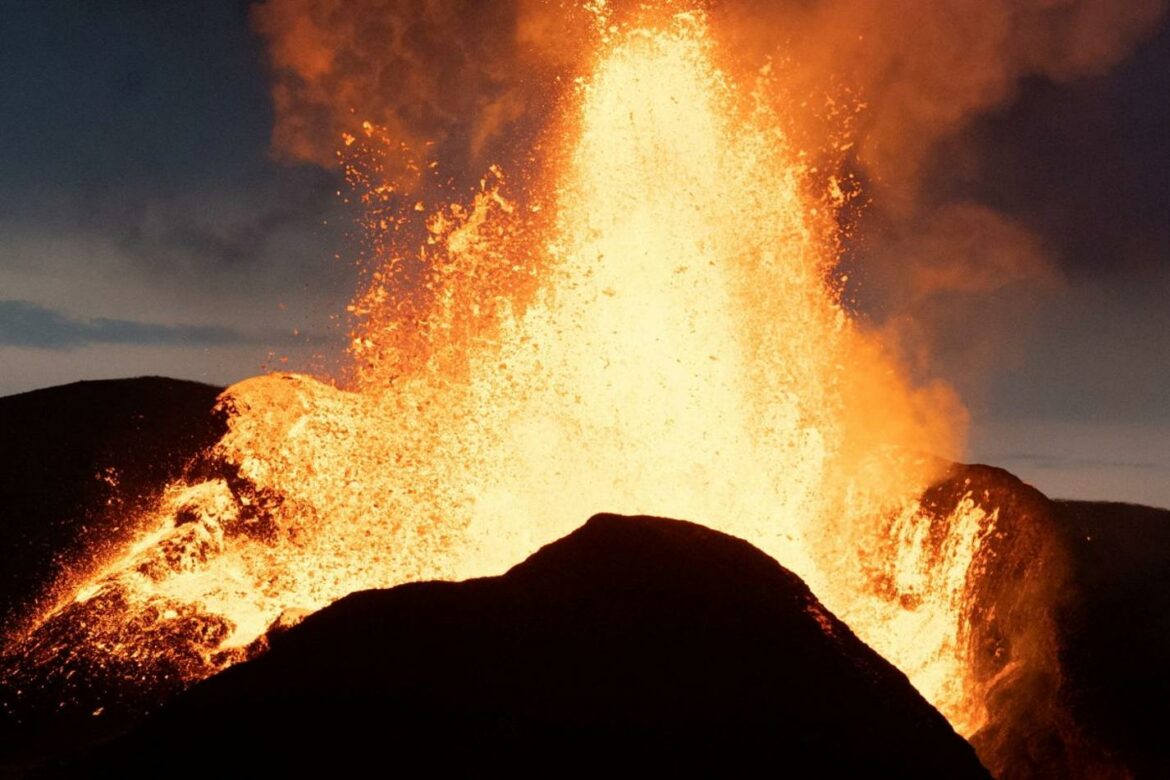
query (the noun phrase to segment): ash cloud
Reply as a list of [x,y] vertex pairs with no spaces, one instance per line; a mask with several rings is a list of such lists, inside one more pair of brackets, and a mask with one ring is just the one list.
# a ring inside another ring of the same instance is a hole
[[1012,99],[1024,78],[1035,76],[1063,82],[1103,73],[1114,66],[1155,29],[1167,9],[1164,0],[1058,0],[894,0],[878,3],[861,0],[828,0],[812,3],[749,1],[716,3],[714,15],[743,56],[775,56],[781,59],[796,94],[814,95],[834,83],[855,91],[866,105],[859,130],[858,159],[881,189],[886,207],[913,208],[924,161],[940,139],[960,131],[971,119]]

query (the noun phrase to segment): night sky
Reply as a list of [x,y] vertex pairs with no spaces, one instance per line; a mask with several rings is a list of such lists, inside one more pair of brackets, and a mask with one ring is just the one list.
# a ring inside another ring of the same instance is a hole
[[[314,354],[338,355],[344,343],[344,307],[356,284],[339,175],[312,165],[276,162],[269,153],[272,114],[260,43],[250,31],[246,2],[66,2],[7,3],[0,31],[0,395],[82,379],[159,374],[224,384],[256,374],[265,366],[311,369]],[[982,202],[1029,228],[1055,260],[1058,272],[1047,289],[1024,293],[1007,286],[961,316],[996,333],[994,360],[971,372],[966,349],[940,352],[938,371],[954,380],[973,413],[969,459],[1006,467],[1053,496],[1124,500],[1170,506],[1170,41],[1166,23],[1107,74],[1057,84],[1041,78],[1025,81],[1011,101],[976,118],[932,152],[924,186],[941,197]]]

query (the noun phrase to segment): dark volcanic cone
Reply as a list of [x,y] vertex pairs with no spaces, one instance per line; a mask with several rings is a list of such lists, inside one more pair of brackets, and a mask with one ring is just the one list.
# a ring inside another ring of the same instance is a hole
[[996,533],[984,543],[974,566],[978,581],[966,620],[974,637],[973,672],[988,691],[989,725],[971,737],[983,760],[1003,780],[1043,777],[1089,778],[1170,777],[1170,754],[1161,720],[1150,718],[1170,701],[1170,676],[1163,671],[1170,654],[1170,511],[1118,503],[1052,500],[1004,470],[988,466],[954,464],[947,475],[923,494],[923,506],[939,525],[964,497],[997,514]]
[[212,411],[221,388],[199,383],[155,377],[83,382],[0,398],[0,546],[4,562],[0,569],[0,623],[6,635],[36,610],[34,603],[49,596],[44,588],[65,571],[84,571],[107,550],[116,550],[134,537],[137,529],[125,521],[150,504],[167,483],[177,477],[192,458],[216,442],[226,430],[224,420]]
[[598,515],[578,531],[543,549],[502,576],[457,583],[424,583],[352,594],[274,639],[271,652],[202,683],[74,771],[154,776],[171,761],[211,738],[215,756],[232,756],[231,771],[344,770],[372,766],[430,774],[507,772],[554,775],[634,768],[709,774],[736,773],[758,768],[828,776],[987,777],[972,749],[897,671],[824,608],[800,579],[745,542],[688,522]]
[[[224,434],[227,424],[213,409],[221,388],[194,382],[157,377],[87,381],[0,398],[0,648],[21,635],[29,622],[62,595],[52,585],[92,571],[107,556],[117,553],[140,532],[134,521],[191,462]],[[186,687],[173,669],[108,668],[118,660],[107,653],[93,654],[78,646],[76,626],[65,629],[58,620],[42,629],[25,653],[41,657],[43,663],[18,666],[19,658],[0,656],[0,776],[16,755],[36,755],[120,730],[140,717],[142,709]],[[197,636],[199,615],[183,615],[175,628]],[[108,718],[124,704],[133,718],[129,721]],[[95,710],[108,715],[102,719],[92,717]],[[125,625],[126,635],[137,627]]]
[[1170,778],[1170,743],[1167,739],[1165,707],[1170,700],[1170,577],[1170,510],[1116,503],[1057,500],[1052,504],[1069,549],[1070,589],[1059,616],[1061,663],[1064,679],[1063,699],[1076,724],[1136,778]]
[[1002,780],[1055,776],[1097,777],[1109,764],[1074,723],[1061,696],[1058,615],[1068,596],[1068,550],[1050,499],[1002,469],[987,466],[954,464],[944,478],[923,492],[922,504],[931,520],[931,535],[945,535],[947,518],[959,502],[967,499],[996,517],[994,533],[982,543],[969,575],[975,578],[963,620],[972,636],[971,672],[984,688],[989,721],[971,740],[986,765]]

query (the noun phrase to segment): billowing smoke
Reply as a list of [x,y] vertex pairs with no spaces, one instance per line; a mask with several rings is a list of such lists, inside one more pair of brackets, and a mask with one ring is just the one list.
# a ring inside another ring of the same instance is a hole
[[[856,295],[863,310],[884,330],[889,344],[911,359],[909,365],[928,363],[970,397],[993,370],[1011,367],[1036,301],[1061,286],[1060,259],[1044,240],[1008,215],[941,191],[932,178],[981,176],[980,159],[961,134],[973,121],[1011,103],[1024,81],[1036,78],[1062,83],[1101,74],[1117,64],[1158,25],[1166,10],[1165,0],[930,0],[784,2],[752,1],[717,3],[712,12],[740,58],[776,57],[791,98],[813,107],[843,96],[859,107],[847,165],[863,183],[867,206],[854,237]],[[812,110],[798,117],[812,144],[832,131]],[[832,112],[820,112],[830,122],[840,121]]]
[[875,215],[883,224],[858,251],[867,285],[858,296],[870,306],[886,345],[897,352],[901,363],[914,377],[942,376],[961,389],[968,402],[990,375],[1011,368],[1022,356],[1021,333],[1026,332],[1030,317],[1045,297],[1063,285],[1058,263],[1039,235],[991,208],[969,201],[937,202],[925,199],[900,221],[883,212]]
[[[1163,17],[1166,0],[895,0],[875,4],[864,0],[715,0],[707,3],[713,26],[735,58],[748,64],[774,58],[783,66],[788,97],[839,98],[846,90],[866,104],[858,130],[858,159],[882,193],[883,209],[913,209],[921,165],[940,140],[955,133],[974,117],[1009,101],[1022,79],[1037,75],[1061,82],[1105,72],[1123,58]],[[478,161],[500,133],[541,123],[555,100],[557,85],[585,67],[581,56],[592,48],[596,20],[583,0],[505,0],[489,3],[464,0],[268,0],[253,8],[254,25],[265,41],[275,80],[276,125],[273,142],[278,154],[330,164],[341,135],[367,120],[382,124],[408,144],[440,143],[460,161]],[[646,12],[640,3],[610,2],[612,20]],[[695,4],[661,0],[666,11]]]
[[1103,72],[1117,63],[1157,24],[1166,9],[1162,0],[896,0],[874,4],[865,0],[824,0],[820,2],[772,2],[768,0],[716,3],[715,15],[743,51],[782,57],[809,97],[834,82],[855,90],[866,105],[858,142],[858,158],[880,186],[885,208],[913,208],[921,165],[940,140],[956,132],[975,116],[1010,101],[1023,78],[1034,76],[1066,81]]
[[[980,166],[958,138],[971,121],[1011,102],[1022,82],[1033,77],[1065,82],[1106,72],[1157,26],[1166,11],[1166,0],[812,0],[711,0],[705,6],[728,68],[745,75],[770,62],[777,87],[774,98],[812,159],[861,187],[861,209],[846,247],[851,296],[911,368],[943,375],[969,393],[992,368],[1009,366],[1033,301],[1061,285],[1059,259],[1038,235],[988,206],[934,192],[925,171]],[[364,121],[385,129],[394,151],[379,174],[403,188],[418,186],[423,163],[439,161],[438,182],[476,181],[491,164],[523,168],[548,123],[556,121],[559,99],[589,64],[588,57],[605,28],[597,23],[600,8],[615,25],[635,15],[676,12],[694,3],[664,0],[648,11],[645,3],[572,0],[268,0],[253,9],[254,24],[267,46],[275,107],[274,152],[283,157],[333,166],[345,136],[360,136]]]
[[[441,159],[447,171],[474,178],[500,159],[499,139],[506,136],[512,149],[523,149],[548,114],[557,90],[557,79],[567,60],[559,38],[568,37],[568,48],[581,45],[581,36],[568,36],[549,6],[512,1],[484,3],[465,0],[356,0],[270,0],[253,8],[253,23],[266,43],[274,80],[274,152],[282,157],[332,166],[345,136],[360,134],[366,121],[386,130],[404,154],[389,162],[391,179],[410,179],[412,162]],[[583,13],[568,14],[580,28],[586,20]]]

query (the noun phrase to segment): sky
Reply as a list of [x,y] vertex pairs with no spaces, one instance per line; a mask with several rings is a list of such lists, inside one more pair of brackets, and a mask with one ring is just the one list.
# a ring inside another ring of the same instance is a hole
[[[1136,501],[1170,508],[1170,99],[1170,28],[1164,21],[1157,33],[1110,74],[1061,86],[1041,81],[1026,84],[1015,102],[977,121],[965,134],[983,160],[978,173],[936,173],[939,189],[962,191],[1014,216],[1045,241],[1062,277],[1023,317],[1009,367],[989,373],[984,389],[971,387],[966,394],[973,413],[972,454],[975,459],[1003,466],[1040,486],[1049,495]],[[992,311],[1012,321],[1009,311]]]
[[246,3],[117,2],[97,4],[47,0],[6,8],[0,32],[0,395],[85,378],[164,374],[223,384],[253,374],[285,357],[302,368],[314,353],[335,351],[340,335],[332,320],[352,292],[352,268],[334,258],[343,248],[348,218],[339,207],[337,176],[318,167],[280,165],[268,157],[272,113],[258,45],[247,24]]
[[[343,186],[335,170],[277,160],[269,149],[274,118],[262,47],[249,25],[247,2],[160,3],[137,0],[101,3],[45,1],[6,4],[0,32],[0,396],[82,379],[158,374],[226,384],[272,367],[321,368],[317,355],[340,355],[345,339],[344,308],[356,285],[349,215],[337,194]],[[1052,496],[1170,504],[1170,84],[1170,28],[1164,22],[1109,72],[1058,81],[1031,75],[1004,102],[987,108],[931,148],[918,185],[932,198],[982,204],[1023,227],[1053,261],[1046,285],[1003,285],[977,299],[935,300],[933,317],[962,327],[939,327],[931,368],[955,383],[972,414],[968,460],[1005,467]],[[876,279],[857,290],[863,317],[890,305]],[[848,262],[865,266],[867,224],[864,217]]]

